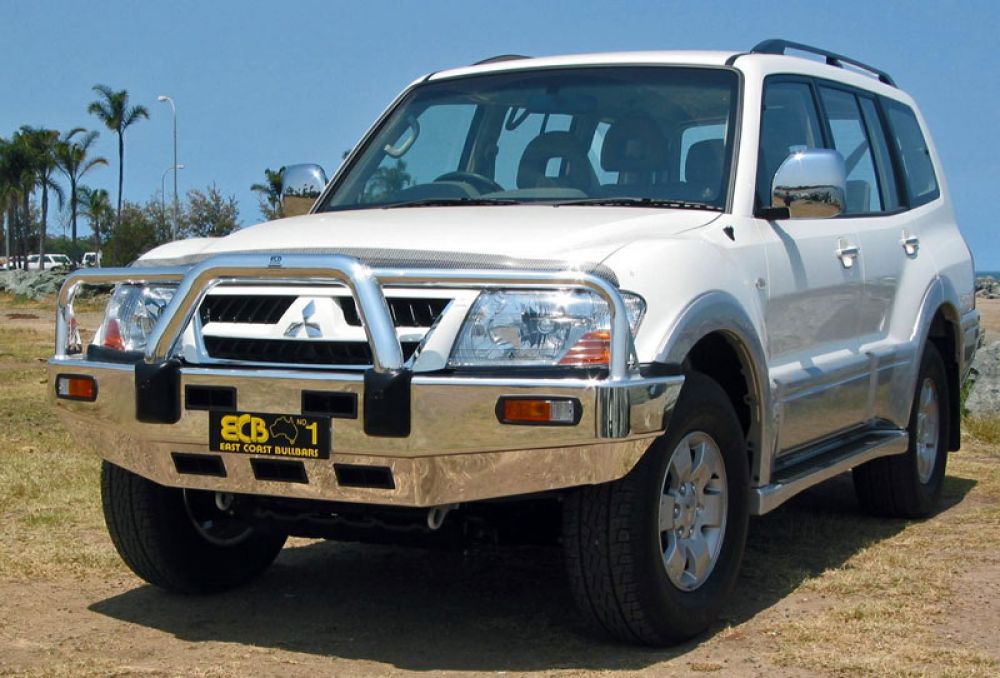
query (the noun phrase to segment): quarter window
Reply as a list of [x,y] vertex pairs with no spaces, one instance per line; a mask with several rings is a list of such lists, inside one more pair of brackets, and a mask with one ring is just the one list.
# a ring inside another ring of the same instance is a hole
[[940,193],[929,151],[915,114],[908,106],[888,99],[882,99],[885,105],[894,143],[901,159],[909,200],[909,206],[914,207],[925,204],[939,197]]
[[883,211],[883,203],[879,188],[871,146],[856,95],[842,90],[821,87],[820,92],[832,135],[833,147],[844,157],[847,173],[845,214],[863,214]]

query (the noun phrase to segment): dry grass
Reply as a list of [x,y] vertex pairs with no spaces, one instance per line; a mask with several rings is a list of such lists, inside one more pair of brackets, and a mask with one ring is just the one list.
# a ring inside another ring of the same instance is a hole
[[[948,638],[941,629],[965,596],[964,574],[997,561],[1000,548],[1000,420],[974,419],[966,421],[962,451],[950,457],[945,492],[947,510],[926,522],[889,521],[862,516],[852,502],[849,483],[841,479],[832,492],[793,503],[753,522],[738,598],[761,599],[727,613],[730,625],[698,645],[697,659],[667,654],[651,671],[726,672],[713,655],[729,646],[759,662],[762,671],[839,675],[998,675],[1000,663],[980,646]],[[44,359],[51,350],[50,332],[24,327],[0,327],[0,521],[0,582],[91,580],[125,572],[105,534],[100,510],[98,460],[78,449],[48,406]],[[96,654],[84,660],[66,658],[65,671],[102,673],[113,666]],[[219,669],[222,674],[246,672],[246,663]],[[19,304],[15,307],[46,309],[45,305]],[[44,673],[61,670],[56,663]],[[0,298],[0,308],[13,308]]]

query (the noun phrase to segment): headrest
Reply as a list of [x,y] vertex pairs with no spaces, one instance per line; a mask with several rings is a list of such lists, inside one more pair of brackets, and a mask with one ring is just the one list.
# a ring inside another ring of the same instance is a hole
[[688,150],[685,165],[685,182],[704,184],[714,187],[721,186],[724,152],[724,143],[722,139],[709,139],[692,144]]
[[[517,179],[517,186],[522,189],[549,186],[575,188],[588,192],[597,180],[587,155],[587,150],[573,133],[562,131],[541,133],[526,146],[519,164]],[[547,177],[546,170],[550,161],[556,158],[561,159],[563,166],[559,177]]]
[[605,136],[601,154],[601,166],[606,172],[648,172],[665,170],[668,166],[668,143],[656,123],[651,118],[643,116],[632,116],[617,121],[611,125]]

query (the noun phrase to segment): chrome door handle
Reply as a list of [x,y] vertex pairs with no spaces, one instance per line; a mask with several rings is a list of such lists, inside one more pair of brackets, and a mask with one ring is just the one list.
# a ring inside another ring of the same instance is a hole
[[900,242],[907,256],[914,256],[918,253],[919,247],[919,238],[913,235],[910,235],[904,232],[903,237]]
[[840,239],[838,243],[836,254],[840,259],[844,268],[847,269],[852,268],[856,259],[860,253],[860,247],[856,245],[851,244],[844,239]]

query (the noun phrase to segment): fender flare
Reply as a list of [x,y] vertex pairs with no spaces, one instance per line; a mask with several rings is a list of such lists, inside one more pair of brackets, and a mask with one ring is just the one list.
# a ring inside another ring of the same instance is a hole
[[753,455],[751,470],[756,482],[763,485],[769,482],[777,430],[777,410],[774,406],[772,392],[769,382],[766,353],[755,323],[737,298],[728,292],[714,290],[698,296],[679,313],[658,351],[656,360],[660,362],[680,364],[699,341],[710,334],[719,333],[726,337],[738,354],[745,373],[748,390],[751,395],[751,424],[748,439]]

